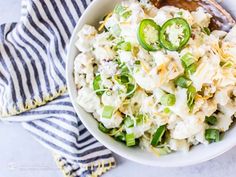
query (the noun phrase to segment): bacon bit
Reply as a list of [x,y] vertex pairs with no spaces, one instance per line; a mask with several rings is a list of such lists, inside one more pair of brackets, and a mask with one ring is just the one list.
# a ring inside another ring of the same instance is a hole
[[113,14],[113,12],[110,12],[106,17],[100,26],[99,26],[98,30],[99,32],[102,31],[105,26],[105,25],[108,20]]

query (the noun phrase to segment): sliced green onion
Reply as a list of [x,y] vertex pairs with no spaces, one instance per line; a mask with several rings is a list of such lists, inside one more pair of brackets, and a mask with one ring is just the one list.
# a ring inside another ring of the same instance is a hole
[[140,142],[140,140],[139,139],[135,139],[135,146],[138,146]]
[[122,67],[121,72],[123,74],[130,72],[129,71],[128,67],[125,65],[126,66]]
[[115,61],[118,65],[121,65],[121,62],[119,58],[116,58]]
[[125,63],[121,63],[119,66],[120,71],[121,69],[121,74],[125,74],[129,73],[129,70]]
[[126,88],[126,97],[128,98],[132,97],[132,95],[135,91],[137,87],[135,81],[134,83],[134,79],[131,75],[124,71],[124,72],[119,75],[115,75],[114,78],[118,83],[125,86]]
[[220,62],[220,66],[223,68],[231,68],[233,65],[232,61],[228,61],[226,62]]
[[93,88],[97,95],[101,96],[104,92],[105,91],[100,91],[98,90],[102,90],[101,85],[101,77],[102,76],[98,75],[94,78],[93,84]]
[[123,50],[126,51],[131,51],[131,49],[132,47],[130,42],[123,42],[125,41],[122,42],[117,44],[117,49]]
[[171,110],[167,107],[165,108],[164,108],[163,112],[167,114],[171,113]]
[[195,63],[191,65],[185,69],[188,75],[191,75],[195,73],[197,69],[197,65]]
[[117,5],[116,6],[114,10],[114,14],[115,13],[121,16],[126,19],[132,15],[132,11],[127,11],[127,8],[119,4]]
[[130,17],[132,15],[132,11],[130,10],[131,11],[127,11],[123,13],[122,14],[121,16],[126,19]]
[[160,141],[161,143],[161,140],[166,130],[166,126],[164,125],[163,125],[159,127],[154,134],[151,142],[151,145],[155,147],[156,146],[157,146]]
[[137,65],[140,65],[141,63],[141,61],[140,60],[136,60],[134,63]]
[[129,83],[129,77],[126,75],[121,75],[120,78],[120,80],[122,84],[126,84]]
[[[123,39],[122,41],[118,42],[117,43],[114,47],[113,45],[113,49],[116,51],[118,51],[120,49],[120,45],[125,42],[123,41]],[[119,59],[117,60],[119,60],[118,64],[120,65],[121,63]]]
[[216,142],[220,141],[220,131],[217,129],[206,129],[205,132],[205,138],[209,143],[214,142]]
[[105,118],[110,119],[112,116],[114,111],[114,107],[112,106],[104,106],[102,114],[102,117]]
[[132,132],[131,134],[126,134],[126,144],[128,147],[133,146],[135,146],[136,145],[135,136]]
[[166,94],[162,96],[161,99],[161,104],[165,106],[173,106],[175,104],[176,100],[176,98],[174,94]]
[[120,63],[119,66],[120,70],[121,69],[124,67],[128,67],[124,64],[126,63]]
[[124,132],[118,131],[120,132],[117,132],[114,136],[115,140],[123,142],[127,141],[126,140],[126,136]]
[[191,87],[190,85],[187,91],[187,104],[190,110],[190,113],[192,111],[195,101],[195,97],[197,93],[196,88],[195,87],[191,85]]
[[136,118],[136,125],[140,125],[144,124],[144,123],[146,120],[146,116],[142,114],[139,114]]
[[114,139],[121,142],[125,142],[125,133],[116,128],[114,128],[110,130],[109,135],[114,137]]
[[211,33],[211,32],[210,28],[206,27],[204,27],[203,30],[203,32],[209,36]]
[[120,132],[117,128],[113,128],[109,133],[110,136],[114,136],[119,132]]
[[180,16],[184,15],[183,14],[183,12],[181,11],[176,13]]
[[193,82],[183,76],[181,76],[179,77],[175,80],[175,84],[180,87],[184,88],[188,88],[192,83]]
[[126,85],[133,82],[134,81],[133,77],[129,74],[125,72],[123,73],[122,73],[119,75],[115,75],[114,77],[116,81],[120,84]]
[[116,38],[112,35],[108,35],[110,36],[106,39],[110,41],[111,41],[115,39]]
[[205,120],[205,122],[210,125],[216,125],[217,121],[217,118],[215,116],[211,116],[207,117],[206,115]]
[[127,93],[127,98],[131,98],[133,95],[137,87],[136,84],[127,84],[127,90],[126,95]]
[[126,8],[119,4],[117,4],[114,9],[114,13],[115,13],[119,15],[123,13],[126,9]]
[[98,129],[102,132],[105,133],[109,133],[111,130],[107,128],[100,122],[98,125]]
[[120,84],[128,84],[130,82],[129,77],[125,72],[124,74],[118,75],[116,75],[114,76],[116,81]]
[[124,123],[125,127],[130,128],[134,126],[134,122],[131,118],[130,116],[127,116],[124,121]]
[[189,53],[187,53],[181,57],[182,65],[183,63],[184,68],[187,68],[194,63],[195,63],[195,60],[192,54],[188,52]]
[[105,92],[107,96],[111,96],[112,95],[112,91],[110,90],[108,90]]
[[128,84],[127,87],[127,94],[131,94],[129,93],[133,92],[134,88],[135,90],[135,85],[133,84]]
[[118,95],[124,94],[124,91],[121,89],[118,90]]

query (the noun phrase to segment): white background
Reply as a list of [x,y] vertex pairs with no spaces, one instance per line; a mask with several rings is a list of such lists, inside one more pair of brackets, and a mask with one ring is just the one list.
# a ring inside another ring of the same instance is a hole
[[[51,153],[37,142],[18,124],[4,123],[0,122],[0,177],[62,177],[61,173],[55,164]],[[129,161],[116,155],[115,156],[117,160],[117,167],[104,175],[104,177],[179,177],[177,176],[186,177],[236,177],[236,146],[235,148],[215,159],[198,165],[181,168],[163,168],[144,166]],[[20,0],[0,0],[0,23],[13,22],[18,21],[20,14]],[[227,5],[227,9],[236,12],[236,0],[225,0],[223,5]]]

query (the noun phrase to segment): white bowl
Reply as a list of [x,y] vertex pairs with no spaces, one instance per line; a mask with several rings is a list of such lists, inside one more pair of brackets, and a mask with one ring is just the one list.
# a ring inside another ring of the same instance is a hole
[[81,120],[85,126],[95,138],[112,151],[130,160],[143,164],[152,166],[171,167],[175,167],[186,166],[195,164],[206,161],[218,156],[227,151],[236,145],[236,127],[231,128],[229,132],[227,132],[222,141],[208,145],[199,145],[193,148],[187,153],[176,152],[165,156],[158,157],[153,154],[143,150],[139,148],[129,148],[122,144],[116,141],[112,138],[105,134],[99,131],[97,127],[98,123],[93,117],[92,115],[84,111],[76,102],[77,92],[75,84],[73,78],[73,63],[76,56],[79,52],[76,48],[74,44],[77,39],[77,34],[78,32],[84,24],[97,25],[99,20],[106,14],[110,12],[114,7],[116,3],[121,0],[94,0],[92,3],[83,14],[74,30],[70,43],[68,51],[66,72],[67,76],[67,85],[71,100],[76,111]]

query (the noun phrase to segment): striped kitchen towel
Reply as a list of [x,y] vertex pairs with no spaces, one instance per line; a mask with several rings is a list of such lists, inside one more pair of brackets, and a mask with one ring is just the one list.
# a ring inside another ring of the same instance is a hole
[[29,120],[21,124],[41,143],[48,148],[54,153],[59,166],[67,177],[77,177],[98,176],[115,166],[115,161],[110,151],[103,146],[92,137],[83,125],[77,116],[73,108],[66,90],[65,67],[65,61],[67,48],[71,34],[80,16],[91,1],[89,0],[22,0],[22,15],[18,23],[6,24],[1,25],[0,32],[0,113],[1,119],[10,120],[14,119],[18,121],[25,120]]

